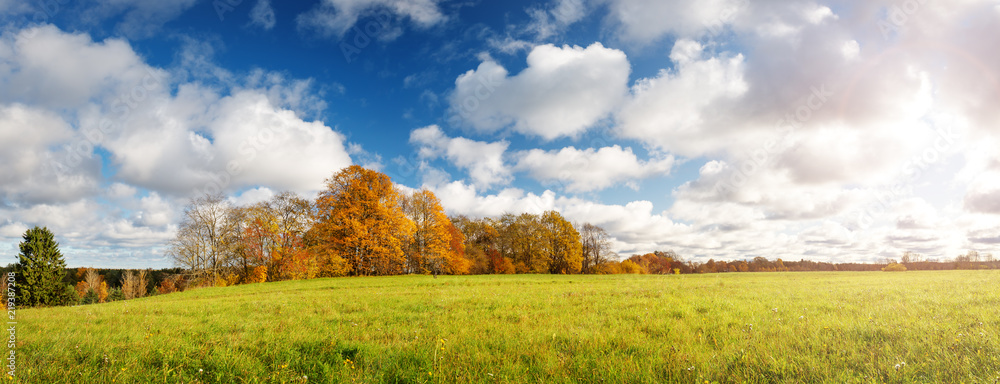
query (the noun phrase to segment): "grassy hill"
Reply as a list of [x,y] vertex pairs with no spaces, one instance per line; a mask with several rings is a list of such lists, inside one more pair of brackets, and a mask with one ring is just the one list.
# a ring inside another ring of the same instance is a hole
[[222,288],[208,288],[136,300],[85,306],[22,310],[18,311],[17,381],[28,383],[96,382],[103,383],[292,383],[373,382],[398,383],[478,382],[495,383],[546,382],[720,382],[964,382],[996,383],[1000,375],[1000,271],[948,271],[891,273],[770,273],[664,276],[557,276],[545,275],[346,278],[268,283]]

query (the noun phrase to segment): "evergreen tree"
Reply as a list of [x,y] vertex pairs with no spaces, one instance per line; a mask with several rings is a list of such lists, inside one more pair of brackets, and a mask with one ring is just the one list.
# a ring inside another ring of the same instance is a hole
[[46,228],[40,228],[36,226],[26,232],[23,236],[24,241],[19,244],[20,251],[16,277],[17,299],[20,305],[31,306],[45,305],[46,306],[61,305],[68,302],[67,291],[62,281],[65,274],[65,263],[56,243],[53,233]]

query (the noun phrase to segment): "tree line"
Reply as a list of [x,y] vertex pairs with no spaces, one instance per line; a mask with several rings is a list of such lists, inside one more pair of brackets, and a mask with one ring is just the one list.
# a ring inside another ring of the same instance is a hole
[[497,218],[448,217],[439,200],[430,190],[402,191],[383,173],[352,165],[333,175],[314,201],[307,200],[286,191],[266,201],[244,206],[233,205],[224,195],[203,196],[192,201],[186,208],[176,238],[171,241],[168,252],[179,267],[183,268],[189,281],[197,285],[227,285],[319,277],[415,274],[592,273],[612,269],[604,266],[615,261],[610,249],[610,238],[604,230],[591,224],[575,225],[554,210],[538,214],[507,214]]
[[[169,252],[192,285],[226,285],[318,277],[414,274],[506,274],[516,273],[589,274],[670,274],[791,271],[851,271],[880,270],[890,263],[827,263],[804,260],[798,261],[770,260],[764,257],[742,260],[697,262],[684,260],[672,251],[635,255],[620,261],[611,249],[611,238],[604,229],[588,223],[575,225],[554,210],[538,214],[504,214],[499,217],[475,218],[446,215],[438,198],[429,190],[406,192],[395,186],[386,174],[353,165],[336,173],[326,181],[326,188],[311,202],[286,191],[264,202],[246,206],[235,206],[223,195],[201,197],[190,202],[176,238],[171,243]],[[957,258],[952,264],[933,261],[922,261],[918,255],[909,252],[903,255],[901,266],[911,269],[997,268],[990,254],[980,257],[974,252]]]

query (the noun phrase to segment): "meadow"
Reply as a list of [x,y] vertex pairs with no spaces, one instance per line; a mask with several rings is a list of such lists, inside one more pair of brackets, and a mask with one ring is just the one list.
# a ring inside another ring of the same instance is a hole
[[17,382],[30,383],[466,383],[554,383],[577,382],[610,383],[813,383],[886,383],[937,382],[998,383],[1000,375],[1000,271],[754,273],[690,275],[536,275],[410,276],[320,279],[210,288],[106,304],[18,310]]

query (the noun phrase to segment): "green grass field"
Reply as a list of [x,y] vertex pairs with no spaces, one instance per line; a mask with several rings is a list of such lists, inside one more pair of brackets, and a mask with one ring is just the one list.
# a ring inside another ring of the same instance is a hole
[[888,273],[754,273],[670,276],[628,275],[606,276],[555,276],[549,275],[338,278],[201,289],[130,301],[86,306],[19,310],[16,381],[28,383],[192,383],[349,382],[366,383],[681,382],[685,383],[776,382],[884,383],[937,382],[996,383],[1000,380],[1000,280],[998,270]]

